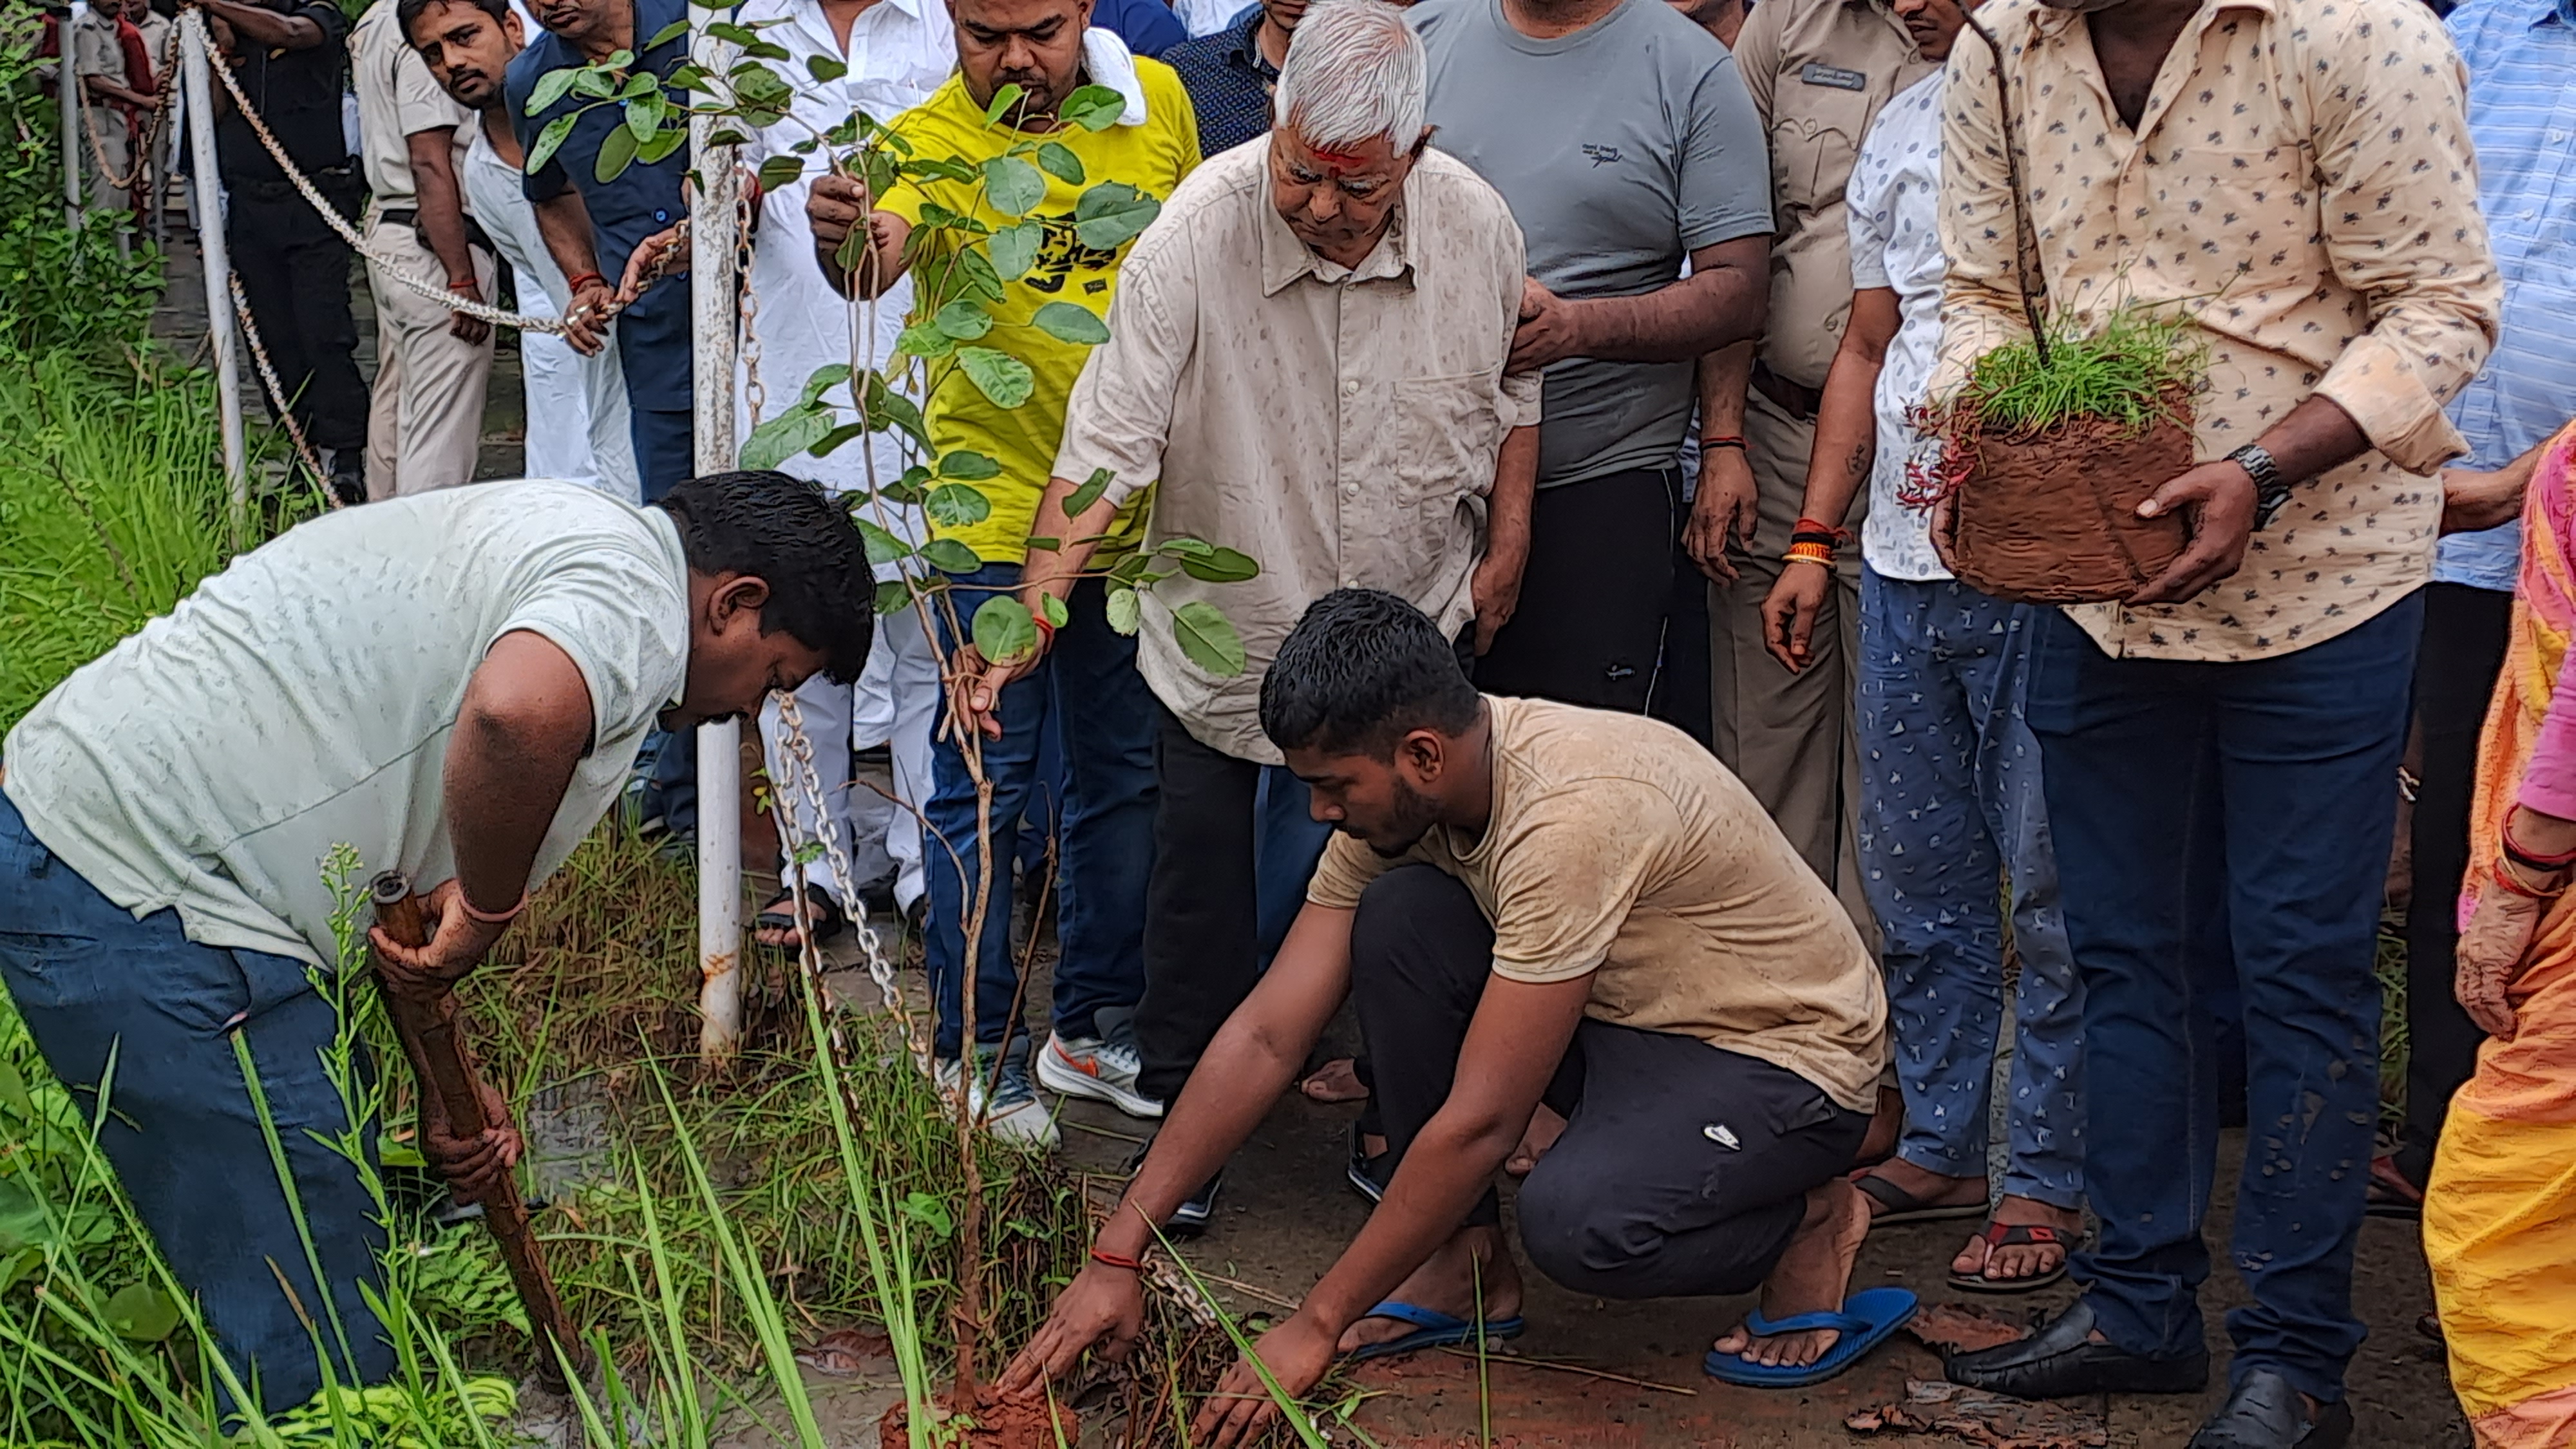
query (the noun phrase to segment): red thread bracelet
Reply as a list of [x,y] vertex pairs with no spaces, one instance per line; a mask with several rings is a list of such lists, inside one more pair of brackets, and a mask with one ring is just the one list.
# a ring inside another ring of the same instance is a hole
[[2528,849],[2515,838],[2509,813],[2500,833],[2503,853],[2519,864],[2535,870],[2552,871],[2576,865],[2576,848],[2563,853],[2545,855]]
[[1091,1260],[1102,1265],[1132,1272],[1143,1272],[1144,1264],[1140,1259],[1125,1257],[1107,1252],[1095,1245],[1088,1253]]
[[605,285],[604,275],[596,271],[590,271],[570,279],[567,284],[567,292],[578,293],[586,286],[593,283]]

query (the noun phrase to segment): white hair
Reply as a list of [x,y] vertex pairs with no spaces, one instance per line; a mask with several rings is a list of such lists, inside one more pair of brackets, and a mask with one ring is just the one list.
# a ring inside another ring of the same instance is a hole
[[1273,116],[1276,127],[1294,130],[1308,146],[1344,151],[1382,137],[1399,153],[1409,150],[1424,135],[1428,61],[1422,41],[1407,22],[1402,8],[1385,0],[1323,0],[1307,9],[1299,22],[1275,87]]

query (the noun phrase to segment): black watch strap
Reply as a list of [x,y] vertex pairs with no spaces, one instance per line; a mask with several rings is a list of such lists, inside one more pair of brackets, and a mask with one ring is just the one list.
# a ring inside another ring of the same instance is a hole
[[2256,486],[2257,500],[2253,526],[2256,531],[2265,528],[2290,499],[2290,484],[2283,477],[2273,456],[2260,445],[2250,443],[2231,452],[2227,457],[2244,469]]

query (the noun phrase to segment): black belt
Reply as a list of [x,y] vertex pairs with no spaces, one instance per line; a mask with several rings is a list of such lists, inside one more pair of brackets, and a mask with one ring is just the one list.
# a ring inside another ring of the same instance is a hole
[[[409,228],[424,251],[434,251],[424,228],[420,225],[418,210],[414,208],[391,208],[380,210],[377,215],[379,221]],[[487,233],[475,218],[469,214],[462,217],[469,246],[497,255],[497,248]]]
[[1822,394],[1820,389],[1809,387],[1781,376],[1764,363],[1756,360],[1751,375],[1751,386],[1800,421],[1808,421],[1814,418],[1820,406]]

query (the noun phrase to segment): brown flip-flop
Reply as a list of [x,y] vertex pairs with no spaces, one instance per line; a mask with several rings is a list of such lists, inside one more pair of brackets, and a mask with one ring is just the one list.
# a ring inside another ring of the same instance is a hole
[[1990,1280],[1982,1272],[1965,1274],[1954,1272],[1947,1278],[1952,1287],[1965,1291],[1995,1294],[2021,1293],[2044,1287],[2064,1279],[2074,1243],[2063,1232],[2047,1224],[2007,1224],[1990,1221],[1978,1236],[1989,1246],[1988,1262],[1994,1250],[2006,1246],[2041,1245],[2059,1246],[2065,1255],[2052,1270],[2026,1277]]

